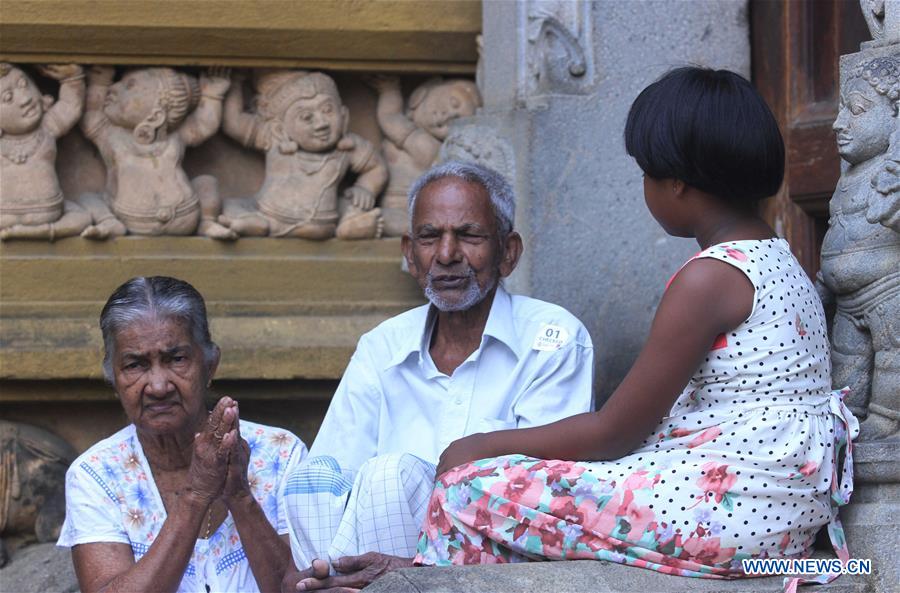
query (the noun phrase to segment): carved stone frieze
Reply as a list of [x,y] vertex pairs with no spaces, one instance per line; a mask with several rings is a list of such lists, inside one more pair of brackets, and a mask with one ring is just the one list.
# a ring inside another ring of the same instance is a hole
[[222,99],[230,84],[228,70],[212,68],[198,79],[171,68],[146,68],[129,71],[116,83],[113,67],[95,66],[89,70],[86,109],[80,124],[83,132],[97,147],[106,167],[106,184],[103,194],[83,194],[78,201],[91,212],[93,223],[81,236],[94,239],[103,239],[128,233],[146,235],[192,235],[196,233],[219,239],[234,239],[236,234],[215,221],[221,210],[216,178],[202,175],[190,180],[182,166],[186,148],[200,144],[216,133],[221,122]]
[[594,70],[592,48],[591,3],[580,0],[529,0],[518,5],[527,34],[521,38],[519,64],[519,98],[523,100],[533,95],[548,94],[583,94],[589,91],[593,82]]
[[390,179],[381,203],[385,236],[400,236],[406,232],[409,222],[407,211],[407,190],[421,174],[435,163],[442,145],[450,132],[450,123],[461,117],[472,116],[481,105],[481,97],[477,86],[469,80],[433,78],[416,88],[411,94],[405,109],[398,78],[386,76],[372,76],[366,79],[378,95],[376,115],[379,126],[384,136],[383,149],[390,173]]
[[39,69],[42,74],[60,82],[59,100],[55,102],[51,96],[41,94],[34,82],[24,70],[7,63],[0,63],[0,239],[53,239],[80,234],[91,222],[89,214],[80,206],[64,199],[56,172],[57,140],[71,129],[81,116],[84,104],[85,86],[82,68],[77,65],[48,65]]
[[[322,73],[297,70],[259,70],[254,75],[255,107],[251,112],[244,109],[241,84],[235,84],[226,98],[224,132],[244,145],[264,152],[266,161],[265,181],[253,199],[233,200],[227,204],[221,221],[240,235],[283,237],[297,237],[320,240],[336,236],[342,239],[367,239],[381,237],[383,221],[375,200],[387,181],[387,169],[379,152],[369,141],[348,131],[349,111],[343,104],[336,85],[330,77]],[[347,173],[357,174],[356,183],[339,196],[338,187]]]
[[[223,67],[200,72],[164,67],[136,68],[117,73],[113,66],[92,66],[87,71],[87,90],[81,66],[47,66],[40,71],[60,81],[60,100],[54,105],[49,95],[42,98],[35,83],[23,69],[3,64],[0,139],[3,173],[0,238],[51,239],[80,234],[84,238],[101,239],[125,235],[198,235],[230,240],[243,236],[361,239],[403,235],[407,228],[406,193],[413,181],[434,163],[455,119],[474,115],[483,102],[473,80],[433,78],[418,85],[405,101],[399,77],[381,74],[363,77],[376,99],[361,85],[347,85],[359,91],[350,99],[354,109],[370,106],[357,133],[350,131],[350,113],[334,79],[324,73],[289,69],[261,69],[232,73]],[[70,144],[79,150],[55,169],[56,139],[80,121],[81,134]],[[184,160],[188,149],[205,143],[221,130],[244,148],[218,138],[203,148],[200,168]],[[64,201],[57,169],[65,171],[74,201]],[[262,153],[262,163],[245,147]],[[97,150],[86,149],[89,141]]]

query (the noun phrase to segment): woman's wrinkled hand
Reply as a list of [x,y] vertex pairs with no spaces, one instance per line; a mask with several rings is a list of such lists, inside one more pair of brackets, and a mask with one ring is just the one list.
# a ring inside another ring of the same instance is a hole
[[234,414],[234,421],[233,426],[236,436],[230,452],[227,467],[227,472],[222,495],[226,505],[230,506],[238,500],[251,496],[248,478],[248,471],[250,455],[249,443],[240,436],[238,407],[236,401],[233,408]]
[[195,435],[192,458],[188,478],[189,488],[193,495],[209,503],[222,495],[228,472],[229,457],[239,438],[236,425],[237,417],[236,402],[227,397],[223,397],[210,414],[206,425],[203,430]]
[[443,452],[440,457],[436,471],[435,477],[437,478],[447,471],[453,468],[468,462],[493,456],[489,449],[489,434],[485,433],[477,433],[453,441]]

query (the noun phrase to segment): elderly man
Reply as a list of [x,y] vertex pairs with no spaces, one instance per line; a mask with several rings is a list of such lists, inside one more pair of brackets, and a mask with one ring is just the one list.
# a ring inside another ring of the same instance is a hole
[[[576,318],[559,306],[505,292],[500,280],[514,271],[523,249],[521,237],[513,229],[515,201],[510,185],[497,173],[479,165],[450,162],[427,171],[409,191],[410,232],[401,242],[410,273],[417,279],[430,303],[385,321],[360,339],[311,450],[309,459],[288,481],[285,492],[294,561],[304,571],[285,578],[285,590],[363,586],[387,570],[410,564],[432,486],[439,455],[452,441],[473,433],[539,425],[591,410],[593,349],[589,333]],[[331,560],[331,570],[342,575],[327,578],[329,566],[315,558]]]

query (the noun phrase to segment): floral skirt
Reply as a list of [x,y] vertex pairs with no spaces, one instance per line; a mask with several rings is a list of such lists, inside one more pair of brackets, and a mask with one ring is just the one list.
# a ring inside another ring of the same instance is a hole
[[657,519],[650,503],[658,477],[642,469],[631,474],[620,484],[595,477],[584,464],[557,460],[539,460],[519,455],[474,461],[445,473],[436,484],[418,546],[417,563],[426,565],[481,564],[542,560],[598,559],[648,568],[661,572],[686,576],[725,577],[742,575],[741,559],[752,557],[731,547],[722,547],[719,533],[722,527],[704,520],[702,511],[697,513],[697,521],[689,527],[681,528]]
[[[542,560],[597,559],[637,566],[675,575],[712,578],[746,577],[742,560],[754,558],[797,558],[809,556],[817,532],[826,525],[837,556],[845,563],[849,558],[837,508],[849,502],[853,484],[852,437],[859,433],[857,421],[842,402],[844,390],[799,410],[769,410],[746,411],[733,421],[693,430],[660,430],[635,451],[617,460],[596,462],[543,460],[517,455],[483,459],[456,467],[438,477],[418,543],[416,562],[423,565],[481,564]],[[786,590],[794,590],[800,582],[830,582],[837,574],[787,579]]]

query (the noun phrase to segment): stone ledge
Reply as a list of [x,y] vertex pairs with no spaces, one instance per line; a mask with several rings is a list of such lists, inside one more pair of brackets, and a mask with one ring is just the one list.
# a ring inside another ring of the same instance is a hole
[[206,298],[213,336],[223,350],[223,359],[217,376],[221,379],[339,379],[361,335],[387,318],[424,302],[416,282],[401,270],[399,240],[349,242],[329,241],[320,243],[285,239],[242,239],[234,243],[222,243],[199,237],[127,237],[101,243],[75,238],[51,243],[7,242],[0,250],[0,380],[100,379],[101,339],[97,326],[100,310],[111,292],[128,278],[139,275],[169,274],[190,281]]
[[443,3],[437,11],[430,0],[417,0],[298,2],[291,0],[247,0],[211,3],[205,0],[118,0],[110,3],[93,0],[4,0],[0,32],[0,58],[12,62],[201,65],[224,65],[246,67],[296,67],[322,69],[474,73],[477,56],[475,37],[481,30],[481,0],[457,0]]
[[[727,593],[782,592],[783,576],[736,580],[713,580],[665,575],[644,569],[599,561],[578,561],[541,562],[506,565],[492,565],[438,568],[420,568],[404,569],[390,573],[363,590],[367,593],[452,593],[475,592],[532,593],[540,591],[556,593]],[[870,593],[864,578],[843,576],[830,584],[808,588],[809,593]]]

